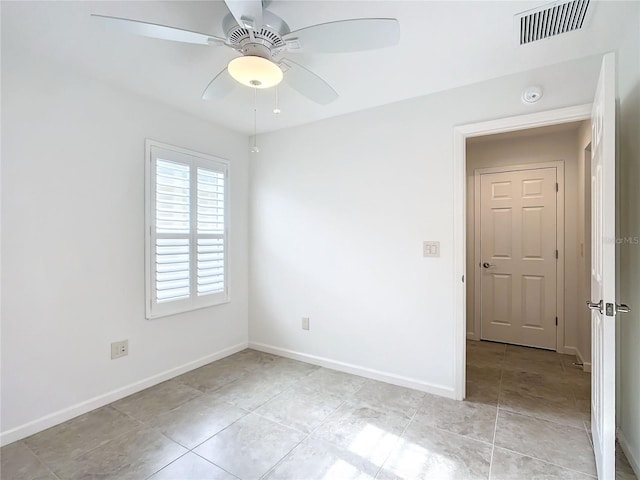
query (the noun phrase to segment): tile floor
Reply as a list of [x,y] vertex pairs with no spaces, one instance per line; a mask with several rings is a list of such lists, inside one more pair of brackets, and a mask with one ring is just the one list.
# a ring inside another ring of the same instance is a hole
[[[220,360],[0,449],[2,479],[169,479],[174,480],[217,479],[384,479],[590,479],[596,474],[589,434],[589,376],[572,365],[573,357],[526,348],[483,342],[468,342],[467,401],[455,401],[251,350]],[[620,454],[618,479],[636,479],[624,457]]]

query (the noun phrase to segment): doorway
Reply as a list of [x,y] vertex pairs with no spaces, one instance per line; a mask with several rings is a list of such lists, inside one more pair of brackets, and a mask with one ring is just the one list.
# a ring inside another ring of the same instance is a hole
[[[467,260],[468,292],[466,361],[467,377],[465,401],[498,408],[495,431],[496,447],[512,450],[524,456],[594,476],[596,468],[587,430],[590,413],[590,376],[577,362],[577,317],[585,310],[578,284],[581,258],[579,229],[584,227],[577,217],[584,214],[585,192],[580,189],[586,136],[590,131],[590,122],[583,121],[477,137],[466,141],[467,209]],[[552,433],[561,431],[566,435],[562,442]],[[517,438],[511,438],[507,433],[519,431]],[[549,435],[539,435],[543,429],[548,429]],[[556,472],[560,478],[567,472]]]
[[469,250],[465,246],[470,243],[467,237],[471,229],[467,223],[466,211],[470,208],[467,204],[469,197],[466,193],[469,177],[466,166],[466,144],[468,139],[485,136],[517,132],[525,130],[588,120],[591,118],[591,104],[571,107],[456,127],[454,131],[454,189],[453,193],[454,211],[454,237],[457,245],[454,249],[455,294],[453,308],[456,330],[456,346],[454,366],[454,398],[461,400],[465,397],[466,381],[466,338],[473,338],[467,327],[467,295],[474,295],[470,284],[473,280],[467,275],[466,267],[469,262]]
[[[581,281],[589,270],[586,234],[591,225],[585,217],[589,210],[587,177],[589,173],[584,161],[585,149],[590,142],[590,121],[575,121],[471,138],[466,140],[466,277],[466,316],[467,338],[471,340],[483,339],[547,349],[576,356],[588,363],[590,355],[589,334],[589,316],[584,306],[585,292]],[[498,223],[487,220],[482,234],[481,195],[488,195],[490,210],[495,207]],[[501,237],[501,252],[496,252],[490,237],[505,228],[500,222],[508,224],[514,238]],[[514,279],[512,273],[500,268],[516,260],[527,265],[519,278]],[[504,304],[501,312],[492,312],[491,295]],[[514,194],[497,191],[504,188],[515,179]],[[502,291],[491,292],[495,280]],[[528,225],[523,224],[518,216],[527,217]],[[481,187],[483,177],[485,181],[484,194]],[[492,278],[493,272],[500,274],[497,279]],[[485,252],[481,251],[484,240]]]

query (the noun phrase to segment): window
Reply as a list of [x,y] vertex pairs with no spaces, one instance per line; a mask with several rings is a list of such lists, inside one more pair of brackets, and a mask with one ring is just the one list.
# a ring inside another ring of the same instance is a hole
[[228,302],[228,258],[227,229],[228,215],[228,162],[211,156],[147,140],[146,149],[146,318],[155,318]]

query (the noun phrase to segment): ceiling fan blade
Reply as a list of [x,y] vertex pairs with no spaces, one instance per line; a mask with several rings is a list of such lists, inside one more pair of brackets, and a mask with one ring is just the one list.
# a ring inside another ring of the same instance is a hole
[[282,62],[287,68],[283,78],[288,84],[302,95],[319,104],[325,105],[330,103],[338,98],[338,93],[326,82],[314,73],[302,66],[288,59]]
[[218,99],[222,98],[231,92],[236,87],[237,83],[229,74],[225,67],[218,75],[216,75],[203,92],[202,97],[204,100]]
[[226,5],[238,24],[243,27],[252,28],[257,31],[261,29],[263,22],[263,9],[262,0],[225,0]]
[[399,41],[400,31],[397,19],[389,18],[365,18],[337,21],[315,25],[297,30],[282,37],[288,45],[290,52],[303,51],[307,52],[330,53],[353,52],[377,49],[396,45]]
[[107,26],[138,35],[154,38],[189,43],[206,45],[214,43],[222,44],[226,42],[224,38],[210,35],[162,25],[121,18],[101,15],[91,14],[95,19]]

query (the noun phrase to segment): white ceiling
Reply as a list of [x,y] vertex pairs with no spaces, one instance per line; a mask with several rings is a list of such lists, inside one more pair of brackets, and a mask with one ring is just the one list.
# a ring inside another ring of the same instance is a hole
[[[286,20],[292,30],[334,20],[367,17],[395,17],[400,21],[401,39],[398,46],[381,50],[346,54],[297,55],[295,59],[329,82],[341,96],[327,107],[313,103],[285,85],[280,88],[281,115],[272,115],[274,91],[258,91],[258,132],[272,131],[523,71],[567,61],[615,49],[631,18],[629,14],[630,2],[593,2],[591,20],[582,30],[520,47],[515,42],[513,15],[549,2],[543,1],[443,1],[288,1],[272,0],[267,7]],[[2,54],[20,52],[32,55],[158,101],[237,131],[250,134],[253,130],[253,91],[241,85],[221,101],[203,101],[200,96],[207,84],[237,54],[230,48],[184,44],[135,36],[104,28],[89,16],[94,13],[147,21],[222,36],[221,21],[228,10],[222,1],[30,2],[2,2]]]

